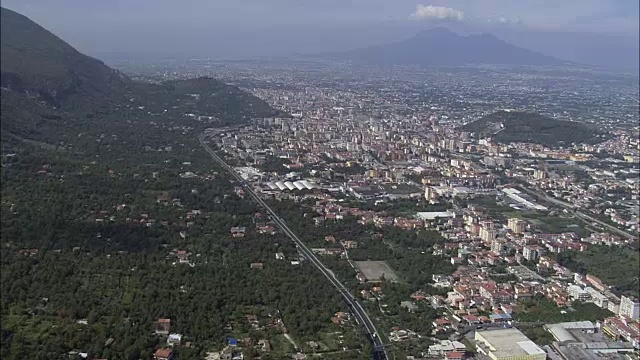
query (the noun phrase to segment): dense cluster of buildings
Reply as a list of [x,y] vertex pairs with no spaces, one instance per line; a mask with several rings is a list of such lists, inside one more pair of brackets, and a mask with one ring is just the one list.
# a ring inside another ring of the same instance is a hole
[[[633,243],[638,219],[637,204],[640,188],[637,176],[638,142],[633,139],[633,131],[616,131],[615,139],[596,145],[574,144],[565,148],[552,148],[524,143],[498,144],[490,138],[479,139],[456,128],[478,114],[442,110],[439,106],[405,106],[400,99],[381,92],[361,88],[350,90],[307,87],[290,89],[258,88],[253,91],[275,107],[293,114],[291,118],[260,118],[243,127],[208,129],[207,138],[230,157],[240,162],[236,169],[257,192],[266,198],[305,200],[315,198],[315,225],[356,217],[361,225],[394,226],[410,231],[425,229],[438,231],[446,241],[433,247],[433,254],[446,257],[459,268],[453,276],[434,279],[435,286],[443,285],[451,289],[446,296],[425,296],[408,299],[401,305],[409,311],[421,300],[434,307],[447,308],[447,315],[434,320],[433,334],[454,332],[470,327],[511,323],[518,302],[542,295],[562,309],[575,301],[590,302],[616,315],[599,325],[599,331],[637,346],[638,299],[620,295],[590,273],[583,276],[555,262],[555,255],[566,251],[582,252],[595,245],[624,246]],[[477,351],[494,359],[544,359],[549,351],[543,350],[513,328],[476,333]],[[432,207],[434,211],[417,211],[411,216],[362,209],[357,206],[341,204],[344,198],[365,202],[383,203],[398,200],[420,201]],[[318,255],[345,254],[347,246],[341,239],[342,244],[328,243],[326,247],[313,249]],[[455,359],[460,349],[448,344],[432,351]],[[390,334],[395,342],[413,338],[411,330],[400,328]],[[575,224],[554,229],[544,218],[553,217]],[[568,351],[563,344],[552,351],[561,354]],[[377,285],[374,295],[384,291]]]
[[[433,334],[451,333],[479,326],[511,326],[517,302],[542,296],[563,309],[576,301],[592,303],[616,315],[597,324],[559,324],[547,326],[556,341],[553,347],[539,347],[516,329],[476,331],[474,340],[477,353],[493,359],[591,358],[598,354],[623,352],[638,347],[639,299],[620,294],[588,271],[582,275],[556,263],[556,255],[567,251],[580,252],[597,245],[623,247],[637,242],[640,176],[637,108],[631,107],[638,91],[621,84],[606,84],[607,97],[602,97],[601,89],[572,76],[560,82],[543,72],[511,73],[462,69],[464,77],[453,76],[447,70],[426,72],[412,68],[379,69],[362,67],[267,63],[217,64],[182,63],[180,74],[158,66],[150,76],[164,79],[178,76],[213,75],[242,86],[291,117],[257,118],[247,125],[207,129],[207,139],[231,159],[237,172],[259,195],[269,199],[315,200],[313,221],[318,227],[326,222],[355,217],[360,224],[378,227],[394,226],[409,231],[434,230],[446,240],[433,247],[433,255],[444,257],[458,267],[454,275],[434,275],[432,286],[449,289],[445,296],[427,296],[419,291],[401,305],[411,313],[421,301],[448,313],[434,320]],[[569,144],[552,148],[530,143],[503,144],[459,130],[459,126],[502,108],[544,113],[558,119],[597,123],[613,132],[612,139],[595,145]],[[326,237],[326,247],[312,249],[318,255],[344,255],[359,244],[354,240]],[[427,355],[450,359],[464,358],[465,350],[460,342],[449,341],[430,348]],[[357,203],[378,204],[403,201],[427,207],[398,213],[360,208]],[[420,336],[398,324],[389,337],[396,343]],[[369,291],[363,290],[362,298],[380,298],[385,284],[377,284]],[[586,338],[586,334],[606,334],[607,340]],[[601,104],[591,113],[582,110],[592,103]],[[233,237],[243,237],[242,229],[230,229]],[[331,321],[339,323],[345,319],[336,315]],[[555,84],[542,90],[540,82]],[[366,276],[360,272],[357,279],[367,282]],[[187,255],[177,252],[179,262]],[[198,176],[187,172],[182,177]]]

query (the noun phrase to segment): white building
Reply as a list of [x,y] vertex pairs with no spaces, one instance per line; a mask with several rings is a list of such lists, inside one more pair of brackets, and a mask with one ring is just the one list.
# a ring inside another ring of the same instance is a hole
[[576,300],[584,302],[589,300],[591,297],[590,293],[586,290],[576,285],[570,285],[567,287],[567,291],[572,300]]
[[507,329],[480,331],[475,331],[475,339],[478,352],[489,357],[494,360],[545,360],[547,353],[529,339],[516,328]]
[[499,255],[503,253],[504,246],[504,242],[502,240],[494,239],[493,240],[491,243],[491,251],[495,254]]
[[424,196],[427,201],[437,201],[439,196],[438,192],[433,188],[431,186],[427,186],[425,189],[425,191]]
[[167,339],[167,344],[171,346],[177,346],[181,344],[182,334],[177,334],[173,333],[175,334],[169,334],[168,338]]
[[637,299],[633,299],[625,296],[621,296],[620,303],[619,312],[617,313],[621,316],[624,316],[636,319],[636,318],[640,318],[640,303]]
[[463,343],[456,341],[445,340],[441,340],[440,344],[436,344],[429,346],[428,353],[431,356],[443,356],[447,353],[453,351],[462,351],[462,352],[466,351],[466,347]]
[[494,224],[489,221],[485,221],[481,223],[481,227],[479,233],[479,235],[484,242],[492,242],[495,238],[496,234],[494,228]]
[[542,254],[543,249],[539,246],[535,245],[527,245],[523,247],[523,257],[528,261],[533,261],[538,259]]
[[596,305],[604,309],[608,308],[609,303],[609,299],[606,296],[595,289],[590,287],[585,288],[590,295],[591,297],[591,302],[592,302]]
[[514,233],[517,234],[521,234],[524,232],[526,228],[527,222],[521,219],[515,218],[509,218],[507,227]]

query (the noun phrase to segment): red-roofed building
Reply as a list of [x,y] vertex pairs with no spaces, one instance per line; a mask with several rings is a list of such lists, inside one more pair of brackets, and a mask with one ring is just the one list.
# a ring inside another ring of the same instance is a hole
[[588,274],[585,279],[595,288],[600,291],[604,291],[608,290],[608,287],[598,278],[593,275]]
[[411,295],[411,297],[412,299],[418,301],[425,300],[427,296],[420,292],[416,292]]
[[162,348],[157,350],[154,354],[154,360],[172,360],[173,358],[173,350],[170,348]]
[[465,353],[463,352],[454,351],[446,353],[445,358],[445,360],[459,360],[464,359],[465,355]]
[[154,324],[156,325],[155,332],[156,334],[163,335],[168,335],[169,333],[171,321],[170,319],[161,318]]
[[467,315],[463,316],[463,318],[467,323],[472,324],[476,324],[481,322],[481,321],[477,316],[471,315]]
[[640,348],[640,325],[636,322],[629,321],[623,318],[608,318],[604,320],[603,332],[617,340],[621,338],[630,342],[631,342],[636,349]]

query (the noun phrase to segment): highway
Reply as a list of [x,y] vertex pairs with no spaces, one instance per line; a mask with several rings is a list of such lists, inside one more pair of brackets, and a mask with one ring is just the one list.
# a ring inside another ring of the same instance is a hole
[[567,203],[563,201],[554,198],[540,191],[534,190],[528,188],[524,184],[520,184],[520,188],[526,192],[538,198],[554,204],[573,212],[575,216],[576,216],[587,222],[596,223],[620,235],[629,239],[633,240],[637,239],[637,235],[632,234],[625,231],[584,213],[576,209],[575,205]]
[[266,210],[280,230],[294,241],[302,255],[321,271],[324,275],[340,293],[357,321],[363,328],[373,348],[372,357],[375,360],[387,360],[388,356],[380,337],[373,323],[366,312],[361,305],[353,296],[349,291],[335,276],[332,271],[325,267],[318,259],[315,255],[288,227],[285,223],[255,192],[253,188],[245,183],[244,179],[209,147],[204,140],[204,135],[200,135],[198,139],[200,143],[211,156],[216,161],[237,180],[241,183],[245,191],[261,206]]

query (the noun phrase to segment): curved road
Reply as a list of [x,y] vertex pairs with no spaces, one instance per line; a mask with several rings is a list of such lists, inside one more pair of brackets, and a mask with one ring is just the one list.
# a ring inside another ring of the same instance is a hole
[[303,256],[317,267],[340,293],[354,315],[357,321],[364,329],[367,336],[373,347],[373,359],[378,360],[387,360],[388,356],[383,344],[373,323],[366,312],[361,305],[353,296],[349,291],[335,276],[329,269],[324,266],[307,246],[292,232],[281,218],[255,193],[254,189],[247,185],[237,172],[232,168],[221,158],[205,143],[203,134],[197,138],[201,144],[210,155],[216,161],[237,180],[242,184],[245,191],[261,206],[268,212],[272,219],[280,229],[296,243]]

